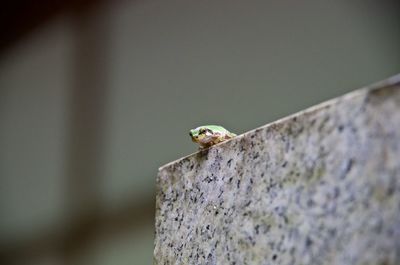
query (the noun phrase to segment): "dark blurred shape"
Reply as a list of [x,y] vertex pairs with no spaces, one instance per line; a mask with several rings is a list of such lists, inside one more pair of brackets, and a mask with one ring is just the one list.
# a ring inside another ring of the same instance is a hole
[[13,45],[13,43],[19,40],[25,35],[33,31],[38,28],[47,21],[61,13],[75,10],[86,9],[97,3],[101,2],[101,0],[39,0],[35,1],[31,0],[17,0],[15,1],[5,1],[1,4],[0,13],[0,52]]
[[102,175],[102,167],[104,163],[104,141],[103,136],[105,129],[104,122],[106,121],[105,114],[107,110],[107,94],[108,84],[107,65],[106,58],[108,54],[107,19],[97,10],[79,8],[74,11],[73,16],[74,26],[76,30],[74,70],[75,82],[71,89],[69,124],[69,140],[67,154],[67,169],[66,197],[68,201],[67,210],[74,224],[74,231],[68,239],[64,240],[63,244],[64,260],[73,260],[76,255],[75,253],[94,231],[99,221],[107,218],[99,218],[101,214],[101,197],[99,193],[99,179]]

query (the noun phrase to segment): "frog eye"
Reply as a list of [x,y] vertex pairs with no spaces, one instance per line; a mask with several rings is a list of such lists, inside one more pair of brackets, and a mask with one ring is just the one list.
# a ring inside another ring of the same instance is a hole
[[199,134],[208,134],[206,133],[212,134],[213,133],[212,130],[211,130],[207,128],[202,128],[199,130]]

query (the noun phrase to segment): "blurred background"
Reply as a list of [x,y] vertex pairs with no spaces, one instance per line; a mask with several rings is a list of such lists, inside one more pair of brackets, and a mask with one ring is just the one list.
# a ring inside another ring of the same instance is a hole
[[158,167],[198,150],[188,137],[188,130],[202,124],[220,124],[237,133],[242,133],[323,101],[388,77],[400,72],[400,9],[396,1],[325,1],[153,0],[119,1],[16,0],[3,2],[0,15],[0,264],[93,264],[98,265],[152,264],[154,229],[155,181]]

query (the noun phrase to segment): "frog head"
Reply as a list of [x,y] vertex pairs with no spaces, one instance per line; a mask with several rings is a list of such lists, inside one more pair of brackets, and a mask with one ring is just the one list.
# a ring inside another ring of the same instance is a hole
[[200,143],[206,142],[213,136],[213,132],[211,129],[204,126],[200,127],[198,127],[194,129],[190,130],[189,134],[193,142]]

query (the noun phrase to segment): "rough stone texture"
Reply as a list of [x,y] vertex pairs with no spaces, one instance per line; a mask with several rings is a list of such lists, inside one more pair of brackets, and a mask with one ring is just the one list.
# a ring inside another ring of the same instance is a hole
[[232,140],[161,167],[157,179],[156,234],[154,257],[155,264],[340,264],[381,265],[400,264],[400,75],[368,88],[361,89],[244,134]]

